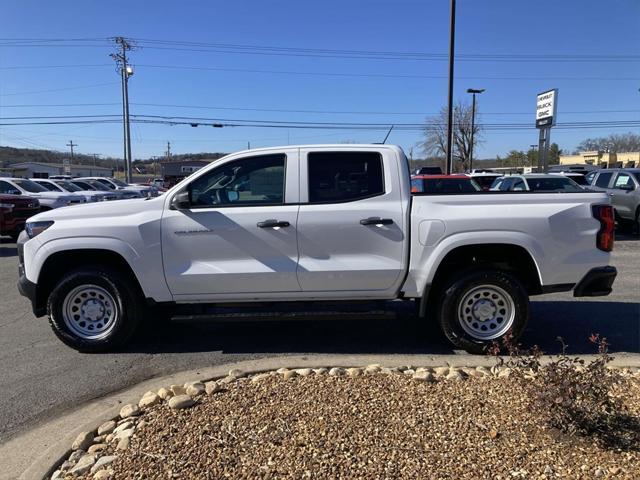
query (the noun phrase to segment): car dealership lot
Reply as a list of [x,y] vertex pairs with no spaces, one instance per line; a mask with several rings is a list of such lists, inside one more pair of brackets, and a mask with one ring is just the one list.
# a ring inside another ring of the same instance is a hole
[[[340,316],[300,318],[259,322],[243,317],[242,322],[182,323],[160,328],[146,327],[125,351],[115,354],[80,354],[66,347],[55,338],[45,318],[34,319],[27,300],[18,294],[15,284],[17,277],[16,246],[8,240],[2,240],[0,247],[0,358],[2,365],[0,372],[0,442],[33,424],[82,403],[149,378],[182,370],[247,359],[277,355],[327,353],[385,354],[393,364],[393,354],[466,355],[461,352],[454,352],[435,327],[421,328],[406,311],[396,312],[393,305],[389,306],[389,313],[368,319],[363,315],[346,318]],[[568,342],[570,353],[593,353],[586,337],[594,331],[609,337],[614,352],[629,352],[640,357],[640,238],[623,236],[616,244],[612,262],[619,270],[613,294],[607,297],[575,299],[569,294],[557,294],[532,298],[532,319],[523,337],[524,344],[540,344],[545,351],[558,351],[556,336],[562,336]]]

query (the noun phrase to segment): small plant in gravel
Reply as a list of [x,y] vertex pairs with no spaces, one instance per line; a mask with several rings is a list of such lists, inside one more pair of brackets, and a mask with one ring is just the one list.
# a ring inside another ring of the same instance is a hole
[[[534,411],[547,421],[549,425],[565,433],[572,435],[578,434],[593,437],[605,447],[629,450],[640,450],[640,418],[631,415],[617,393],[624,387],[626,381],[619,371],[606,367],[613,359],[608,350],[609,344],[606,338],[593,333],[588,339],[597,349],[598,356],[589,362],[577,357],[572,357],[567,354],[567,346],[561,337],[557,338],[562,348],[560,354],[550,358],[548,362],[543,362],[543,352],[536,346],[530,349],[523,349],[521,344],[516,343],[511,335],[505,336],[501,344],[495,343],[488,349],[488,354],[496,357],[499,368],[510,368],[514,377],[525,381],[533,403]],[[499,354],[504,350],[508,355],[507,360]]]

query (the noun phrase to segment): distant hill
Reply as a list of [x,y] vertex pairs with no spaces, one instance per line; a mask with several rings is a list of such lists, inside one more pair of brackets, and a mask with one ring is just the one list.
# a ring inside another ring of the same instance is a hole
[[[5,146],[0,146],[0,168],[7,167],[15,163],[32,161],[62,164],[63,160],[71,158],[69,152],[64,152],[41,149],[21,148],[17,148]],[[94,159],[93,155],[74,154],[74,163],[93,165],[95,160],[95,165],[113,168],[115,162],[122,166],[122,158],[105,157]],[[201,159],[216,159],[226,155],[226,153],[214,152],[216,153],[201,152],[201,153],[173,155],[169,158],[173,161]],[[135,159],[132,165],[148,164],[165,161],[166,157],[156,157],[147,159]]]

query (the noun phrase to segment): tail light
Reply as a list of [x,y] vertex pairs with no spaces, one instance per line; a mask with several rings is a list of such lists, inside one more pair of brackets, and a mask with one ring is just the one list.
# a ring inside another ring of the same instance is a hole
[[592,208],[593,215],[600,223],[600,228],[597,234],[596,245],[598,249],[608,252],[613,251],[614,241],[615,215],[613,207],[609,205],[594,205]]

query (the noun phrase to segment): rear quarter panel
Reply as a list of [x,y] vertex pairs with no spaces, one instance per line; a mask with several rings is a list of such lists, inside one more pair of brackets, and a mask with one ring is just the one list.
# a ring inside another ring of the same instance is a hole
[[425,195],[413,196],[411,214],[411,250],[408,276],[403,289],[407,297],[420,297],[433,278],[442,259],[456,247],[479,244],[509,244],[523,247],[534,260],[542,285],[577,283],[592,267],[608,265],[611,255],[596,248],[596,234],[600,227],[599,222],[592,217],[591,205],[610,203],[605,194],[591,192],[566,194],[508,193],[497,192],[482,194],[429,196]]

